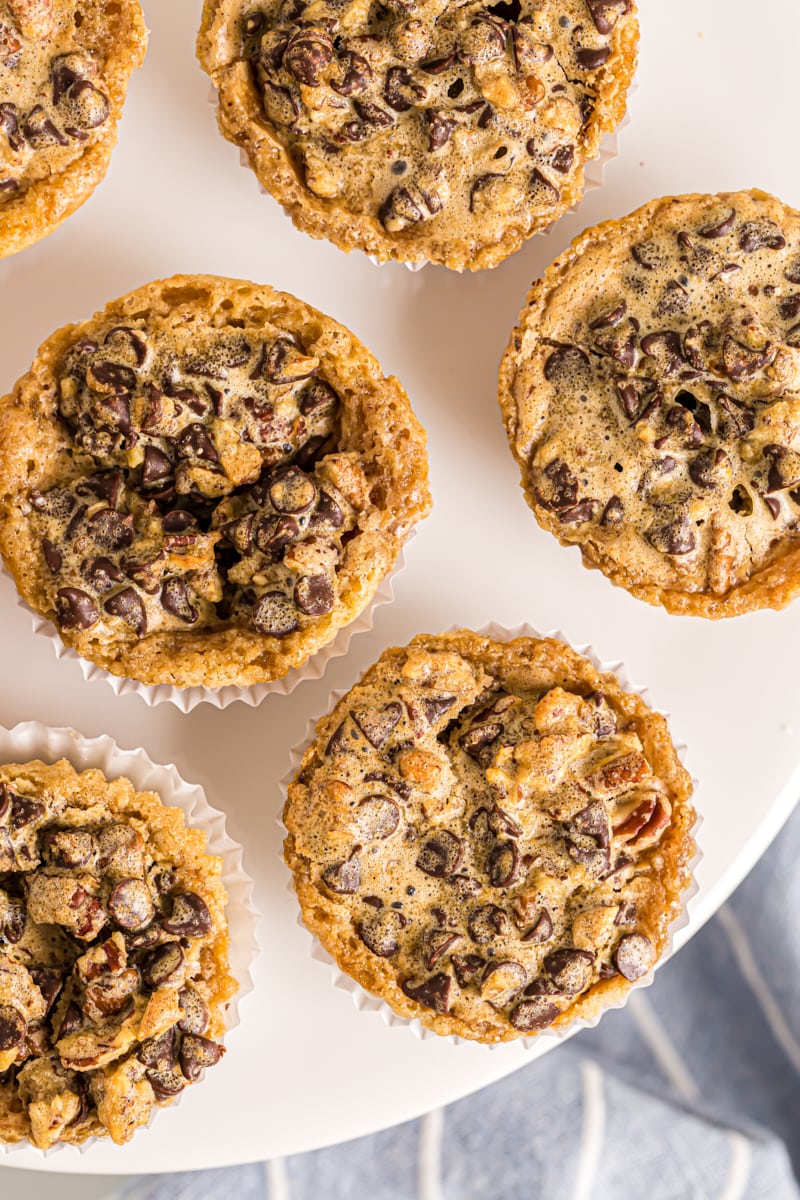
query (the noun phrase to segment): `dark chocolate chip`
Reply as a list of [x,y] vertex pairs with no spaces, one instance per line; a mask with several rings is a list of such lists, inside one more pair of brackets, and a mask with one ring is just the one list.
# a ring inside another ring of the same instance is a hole
[[148,488],[163,485],[164,480],[171,477],[173,473],[173,464],[167,455],[157,447],[149,445],[145,447],[141,481],[143,487]]
[[99,620],[99,610],[93,599],[83,590],[72,587],[58,589],[56,596],[56,618],[61,629],[72,629],[85,630],[90,628]]
[[259,633],[274,637],[286,637],[298,628],[296,610],[291,600],[281,591],[273,591],[264,594],[258,598],[253,606],[251,614],[252,624]]
[[393,701],[379,711],[352,711],[351,716],[371,745],[376,749],[381,749],[402,717],[403,711],[402,706],[399,701]]
[[783,249],[786,244],[786,240],[778,226],[772,220],[763,219],[758,221],[746,222],[740,229],[738,242],[741,249],[747,253],[751,253],[762,248],[777,250]]
[[360,860],[355,849],[347,859],[326,867],[322,872],[323,881],[332,891],[338,894],[354,894],[360,886],[361,881]]
[[0,1004],[0,1051],[18,1050],[24,1043],[27,1031],[27,1024],[22,1014],[10,1004]]
[[521,940],[527,943],[531,943],[536,945],[546,943],[553,935],[553,922],[547,909],[543,909],[532,927],[522,936]]
[[357,926],[357,932],[363,943],[377,956],[387,958],[395,954],[399,947],[398,936],[405,924],[405,917],[389,908],[384,910],[360,922]]
[[519,849],[513,840],[497,842],[490,852],[488,860],[488,872],[490,884],[498,888],[507,888],[519,878],[521,863]]
[[325,615],[332,610],[335,598],[334,588],[330,579],[323,574],[300,577],[295,585],[294,600],[298,609],[307,615],[316,617]]
[[162,928],[171,935],[181,937],[202,937],[212,930],[212,917],[203,898],[192,891],[174,895],[171,915],[161,920]]
[[186,1078],[174,1068],[159,1068],[155,1067],[146,1069],[145,1075],[153,1090],[156,1100],[168,1100],[179,1094],[186,1085]]
[[301,83],[311,87],[318,87],[321,82],[321,74],[333,59],[334,49],[332,41],[328,33],[320,27],[307,27],[295,31],[289,38],[283,58],[283,63],[288,72]]
[[646,538],[656,550],[674,556],[681,556],[692,552],[696,545],[696,537],[687,512],[669,507],[665,507],[664,511],[658,514],[645,534]]
[[133,517],[129,514],[124,515],[111,508],[104,508],[93,514],[87,521],[87,530],[98,546],[104,549],[115,551],[129,547],[134,539]]
[[221,1044],[200,1035],[192,1034],[184,1034],[179,1051],[179,1058],[180,1068],[187,1080],[193,1082],[197,1080],[203,1070],[216,1064],[221,1058],[224,1053],[224,1048]]
[[192,604],[186,582],[182,579],[174,577],[168,579],[163,583],[160,594],[160,602],[165,611],[188,624],[192,624],[196,622],[199,616],[198,609]]
[[110,893],[107,904],[110,915],[119,928],[133,932],[139,931],[149,924],[155,915],[155,909],[150,892],[144,880],[132,878],[119,881]]
[[457,871],[463,856],[463,841],[452,832],[444,830],[438,830],[423,841],[415,865],[427,874],[437,878],[449,877]]
[[210,436],[203,424],[195,423],[187,427],[176,441],[176,454],[183,459],[196,459],[205,462],[217,463],[219,459],[218,453]]
[[564,948],[554,952],[544,959],[544,968],[552,978],[554,984],[560,993],[573,996],[583,991],[590,984],[594,959],[594,955],[587,951],[568,948]]
[[174,1066],[177,1060],[176,1030],[173,1026],[158,1036],[149,1038],[142,1042],[136,1055],[137,1059],[148,1067],[162,1071],[168,1071]]
[[409,981],[402,983],[402,989],[406,996],[420,1004],[442,1014],[449,1012],[450,1002],[451,978],[443,973],[438,973],[418,984],[414,984]]
[[559,1013],[559,1007],[544,996],[540,996],[524,1000],[511,1011],[509,1018],[511,1025],[520,1032],[524,1033],[540,1031],[550,1026]]
[[44,557],[48,567],[52,574],[57,574],[61,567],[63,559],[61,552],[49,539],[45,538],[42,541],[42,549]]
[[196,989],[187,985],[178,992],[178,1000],[184,1015],[176,1027],[184,1033],[197,1034],[203,1034],[209,1026],[210,1020],[210,1014],[209,1009]]
[[447,116],[445,111],[438,109],[428,109],[425,114],[428,124],[428,150],[433,153],[443,148],[449,140],[452,133],[457,127],[457,121]]
[[144,603],[136,590],[130,586],[112,595],[104,602],[103,607],[105,612],[120,619],[132,628],[138,637],[143,637],[147,630],[147,616]]
[[147,953],[144,957],[141,965],[142,977],[146,985],[152,989],[156,989],[164,984],[177,982],[182,971],[184,960],[184,954],[179,942],[172,941],[159,946]]
[[313,480],[304,472],[294,465],[281,469],[272,476],[269,485],[269,495],[270,501],[277,512],[291,514],[302,514],[312,508],[317,498],[317,490]]
[[573,381],[576,376],[583,376],[588,372],[589,360],[586,354],[578,346],[562,345],[556,347],[544,362],[544,374],[546,379],[557,384],[567,384]]
[[736,217],[736,210],[732,208],[725,216],[720,219],[716,219],[709,222],[699,228],[698,232],[701,237],[708,239],[716,239],[724,236],[732,230]]
[[618,970],[628,981],[633,982],[644,976],[651,968],[655,960],[655,951],[651,942],[646,936],[639,934],[632,934],[624,937],[619,941],[614,953],[614,960]]
[[486,944],[494,940],[496,936],[505,932],[508,927],[508,919],[503,909],[494,904],[487,904],[474,909],[468,917],[467,925],[470,938],[477,944]]
[[400,811],[396,802],[386,796],[372,795],[360,801],[355,811],[355,819],[359,838],[366,840],[383,840],[395,832],[400,820]]
[[609,46],[592,49],[579,49],[576,54],[576,58],[580,66],[588,70],[595,70],[604,65],[610,56],[611,51]]
[[488,747],[499,737],[503,730],[502,724],[495,722],[489,722],[474,726],[459,737],[459,745],[472,757],[478,759],[482,751]]

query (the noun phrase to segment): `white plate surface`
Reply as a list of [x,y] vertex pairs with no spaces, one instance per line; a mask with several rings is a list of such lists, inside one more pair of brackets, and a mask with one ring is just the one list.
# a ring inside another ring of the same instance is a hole
[[496,407],[496,366],[531,280],[585,225],[629,211],[655,194],[759,186],[800,207],[800,162],[795,152],[796,48],[800,39],[800,11],[795,0],[670,0],[640,0],[642,33],[639,80],[619,158],[606,168],[606,183],[548,237],[535,240],[495,272],[460,276],[433,267],[413,274],[396,265],[380,268],[299,234],[238,162],[238,152],[217,134],[206,79],[192,57],[200,0],[143,0],[152,39],[145,67],[134,77],[110,176],[84,208],[42,244],[0,264],[0,390],[24,372],[45,336],[148,280],[178,272],[210,272],[264,281],[296,293],[350,326],[403,382],[429,435],[434,512],[410,547],[393,605],[378,610],[373,631],[354,639],[347,657],[331,663],[323,680],[303,682],[291,696],[271,696],[256,710],[238,703],[221,712],[204,705],[188,715],[84,681],[77,663],[56,660],[50,644],[35,636],[7,578],[0,579],[0,724],[33,718],[138,745],[206,788],[209,802],[228,811],[228,832],[245,846],[245,867],[256,878],[262,954],[253,971],[256,988],[226,1059],[127,1147],[97,1145],[85,1156],[66,1150],[46,1158],[28,1149],[6,1157],[2,1165],[80,1172],[143,1172],[212,1167],[320,1147],[399,1122],[491,1082],[533,1059],[535,1051],[421,1041],[408,1029],[387,1027],[376,1014],[356,1012],[350,996],[331,987],[328,968],[311,959],[278,858],[279,780],[310,716],[322,712],[330,688],[348,686],[383,647],[460,622],[475,627],[490,621],[562,629],[575,644],[591,643],[604,660],[624,659],[633,679],[648,684],[655,704],[672,712],[675,736],[689,744],[691,769],[700,779],[703,858],[689,934],[706,920],[747,872],[790,812],[800,788],[800,692],[795,681],[800,638],[800,607],[716,624],[669,617],[628,597],[541,531],[524,505]]

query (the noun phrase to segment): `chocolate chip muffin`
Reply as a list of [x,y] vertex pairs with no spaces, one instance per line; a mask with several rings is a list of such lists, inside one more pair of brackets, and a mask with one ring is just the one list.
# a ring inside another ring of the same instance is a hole
[[346,972],[405,1017],[415,1017],[435,1032],[495,1043],[590,1018],[627,994],[632,983],[648,974],[665,947],[693,856],[691,785],[674,749],[664,718],[568,647],[551,639],[520,638],[502,643],[465,631],[439,636],[418,635],[406,648],[388,650],[322,722],[287,795],[285,852],[307,925]]
[[0,404],[0,550],[26,602],[56,623],[63,641],[108,671],[150,684],[223,686],[274,680],[303,662],[363,610],[391,567],[411,527],[429,508],[425,437],[397,380],[381,375],[379,364],[347,330],[302,302],[265,286],[210,277],[180,277],[143,286],[79,326],[68,326],[48,339],[30,371]]
[[180,809],[164,807],[155,793],[137,793],[127,778],[110,781],[97,769],[77,773],[65,759],[49,766],[40,761],[0,766],[0,1142],[30,1140],[40,1148],[106,1134],[123,1144],[149,1119],[154,1106],[170,1102],[223,1055],[224,1007],[237,988],[228,968],[228,942],[220,859],[205,853],[205,834],[186,827]]
[[760,191],[710,196],[696,195],[655,200],[627,217],[586,231],[534,285],[501,365],[499,397],[511,447],[521,470],[524,493],[539,523],[566,544],[578,544],[586,565],[596,567],[636,596],[674,612],[717,618],[787,604],[800,588],[800,214]]
[[260,181],[281,202],[299,229],[349,250],[357,247],[382,260],[433,261],[459,270],[493,267],[572,206],[582,194],[585,162],[597,155],[602,136],[621,121],[635,64],[638,30],[634,0],[517,0],[492,4],[397,0],[374,3],[292,0],[205,0],[197,55],[219,91],[219,122],[222,134],[245,150]]
[[138,0],[0,0],[0,258],[19,251],[50,233],[88,198],[105,174],[116,139],[116,132],[131,72],[142,63],[146,45],[146,29]]

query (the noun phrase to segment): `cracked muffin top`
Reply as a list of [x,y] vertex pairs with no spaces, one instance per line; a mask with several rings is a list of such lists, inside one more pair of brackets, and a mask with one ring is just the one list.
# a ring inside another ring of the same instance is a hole
[[563,643],[529,637],[501,643],[463,631],[439,636],[418,635],[406,648],[388,650],[322,722],[287,795],[285,851],[306,924],[347,973],[405,1017],[415,1017],[435,1032],[495,1043],[590,1018],[626,995],[632,983],[647,975],[667,943],[668,927],[679,911],[694,849],[690,781],[673,747],[665,720]]
[[381,259],[438,262],[459,270],[494,266],[566,211],[582,194],[585,163],[597,154],[602,135],[621,121],[635,64],[638,29],[633,0],[513,0],[496,3],[396,0],[206,0],[198,45],[199,60],[219,90],[219,124],[224,135],[245,149],[260,181],[282,203],[299,229],[348,249],[359,248]]
[[88,198],[107,170],[131,72],[143,59],[147,39],[143,16],[136,0],[0,0],[0,258],[18,251],[47,235]]
[[148,683],[241,685],[279,678],[325,644],[369,602],[413,525],[429,508],[425,439],[400,386],[346,329],[289,295],[249,283],[194,275],[146,285],[79,326],[68,326],[47,340],[31,370],[0,404],[0,549],[26,601],[57,624],[62,639],[105,669]]
[[223,1056],[224,1007],[237,988],[229,972],[221,859],[205,853],[206,834],[186,827],[181,810],[164,807],[155,793],[137,793],[126,778],[108,781],[98,769],[79,773],[65,759],[51,766],[38,761],[0,766],[0,1142],[28,1139],[41,1148],[107,1134],[123,1144],[149,1119],[154,1106],[170,1101]]
[[800,216],[760,191],[670,198],[652,201],[626,218],[587,230],[533,287],[501,366],[499,398],[511,447],[519,465],[526,497],[540,524],[566,544],[579,544],[586,566],[595,566],[636,596],[676,612],[715,618],[788,603],[800,587]]

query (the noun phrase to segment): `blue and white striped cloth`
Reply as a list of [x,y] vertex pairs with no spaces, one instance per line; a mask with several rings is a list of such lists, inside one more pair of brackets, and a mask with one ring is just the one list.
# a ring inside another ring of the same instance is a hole
[[[224,1170],[110,1181],[103,1195],[131,1200],[353,1200],[800,1200],[800,884],[800,808],[768,853],[719,914],[658,974],[653,987],[634,994],[625,1009],[608,1013],[597,1027],[499,1083],[420,1120],[340,1146],[283,1160]],[[43,1200],[66,1194],[51,1180],[28,1176],[23,1196]],[[22,1200],[23,1192],[10,1186],[3,1176],[3,1194]],[[101,1200],[95,1186],[90,1200]]]

